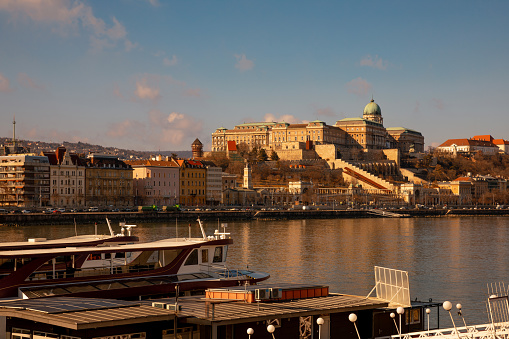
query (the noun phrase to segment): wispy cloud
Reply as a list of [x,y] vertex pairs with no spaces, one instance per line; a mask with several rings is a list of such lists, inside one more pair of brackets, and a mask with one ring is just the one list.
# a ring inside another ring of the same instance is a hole
[[443,110],[445,106],[445,105],[442,99],[433,98],[431,102],[432,106],[436,108],[436,109]]
[[234,55],[237,60],[237,63],[235,64],[235,68],[239,69],[242,72],[253,69],[254,65],[254,62],[251,60],[247,59],[245,54],[240,54],[242,55],[236,54]]
[[154,77],[146,76],[136,81],[136,88],[134,92],[134,96],[138,99],[156,101],[160,99],[160,92],[158,84],[154,83]]
[[25,73],[19,73],[18,76],[18,83],[22,86],[28,88],[30,88],[42,90],[44,89],[44,86],[37,83]]
[[114,138],[135,140],[141,144],[150,145],[155,148],[161,145],[165,145],[169,144],[173,147],[189,147],[191,142],[203,132],[203,127],[201,122],[188,115],[178,112],[172,112],[166,115],[156,108],[148,112],[148,118],[145,122],[129,119],[110,125],[106,135]]
[[156,7],[160,6],[159,0],[147,0],[152,6]]
[[10,83],[9,79],[2,74],[0,72],[0,92],[10,92],[14,90],[10,87]]
[[194,97],[198,98],[202,97],[202,90],[198,88],[194,89],[188,89],[184,90],[184,96],[190,97]]
[[332,117],[336,115],[332,109],[333,108],[327,107],[325,108],[319,108],[315,111],[317,116],[321,116]]
[[365,95],[371,90],[372,86],[369,82],[364,79],[360,77],[357,78],[352,80],[346,84],[346,86],[348,93],[354,94],[360,96]]
[[281,115],[278,117],[271,113],[268,113],[264,115],[264,122],[281,122],[294,123],[298,123],[302,122],[302,121],[294,116],[289,114]]
[[377,55],[376,54],[373,58],[370,54],[361,59],[360,64],[361,66],[365,66],[374,68],[382,70],[386,70],[389,65],[389,63],[381,58]]
[[126,50],[130,50],[136,45],[129,41],[125,27],[114,17],[112,17],[112,24],[108,25],[104,20],[95,16],[91,7],[78,0],[73,1],[69,0],[0,0],[0,10],[8,12],[11,16],[10,21],[24,20],[28,19],[38,23],[50,25],[54,31],[67,36],[69,30],[75,30],[81,28],[90,33],[90,41],[93,51],[99,51],[105,48],[116,46],[119,42],[123,42]]
[[173,55],[171,59],[167,58],[167,57],[163,59],[163,64],[166,66],[175,66],[178,62],[178,57],[177,59],[176,55]]

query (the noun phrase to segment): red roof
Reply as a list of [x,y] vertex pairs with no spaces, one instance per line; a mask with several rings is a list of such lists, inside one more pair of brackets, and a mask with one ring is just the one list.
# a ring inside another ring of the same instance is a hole
[[493,144],[498,145],[509,145],[509,141],[502,139],[494,139],[493,142]]
[[470,139],[476,140],[480,140],[492,142],[493,141],[493,137],[490,135],[477,135],[479,136],[475,136],[472,138]]
[[236,142],[234,141],[227,141],[227,150],[230,151],[237,151],[237,149]]
[[488,141],[480,140],[468,139],[464,138],[466,139],[450,139],[446,141],[438,147],[448,147],[453,145],[454,144],[458,146],[476,146],[493,147],[497,147],[492,142]]

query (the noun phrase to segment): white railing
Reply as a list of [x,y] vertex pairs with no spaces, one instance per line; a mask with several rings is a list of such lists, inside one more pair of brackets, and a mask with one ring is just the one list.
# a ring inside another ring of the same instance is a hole
[[509,339],[509,323],[496,323],[494,327],[493,324],[486,324],[463,327],[457,327],[457,331],[453,328],[431,330],[429,331],[413,332],[400,335],[393,335],[389,337],[380,337],[376,339],[389,338],[398,339],[429,338],[427,337],[450,339],[489,339],[493,338],[500,339]]

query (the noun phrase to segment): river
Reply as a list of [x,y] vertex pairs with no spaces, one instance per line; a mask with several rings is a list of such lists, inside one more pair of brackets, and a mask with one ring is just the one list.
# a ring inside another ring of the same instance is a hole
[[[233,268],[246,268],[271,273],[270,282],[316,283],[329,285],[332,292],[362,295],[367,295],[375,285],[373,267],[380,266],[409,271],[411,299],[442,301],[448,300],[454,304],[461,303],[467,324],[487,323],[486,300],[488,294],[487,283],[509,283],[509,268],[507,264],[509,256],[509,217],[443,217],[439,218],[405,218],[320,219],[277,221],[261,221],[229,222],[227,229],[235,240],[228,253],[229,266]],[[33,237],[54,238],[75,235],[75,225],[0,227],[0,237],[6,241],[17,241]],[[140,224],[134,232],[143,240],[153,240],[175,236],[178,228],[179,237],[187,237],[191,228],[193,238],[200,236],[198,223],[187,223],[172,224]],[[94,233],[94,225],[77,225],[77,234]],[[218,222],[205,223],[207,234],[212,234]],[[107,233],[106,224],[98,225],[99,233]],[[451,326],[450,322],[441,321],[443,326]]]

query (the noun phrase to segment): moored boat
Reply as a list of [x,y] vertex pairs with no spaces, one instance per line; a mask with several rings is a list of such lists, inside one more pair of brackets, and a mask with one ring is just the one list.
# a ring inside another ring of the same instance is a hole
[[115,235],[109,223],[110,235],[85,235],[55,240],[31,239],[27,242],[0,243],[0,298],[9,297],[33,298],[55,296],[73,296],[103,298],[134,298],[175,293],[177,284],[180,291],[232,286],[243,284],[253,284],[269,278],[268,274],[244,270],[231,270],[226,265],[228,246],[234,242],[226,232],[217,230],[210,236],[206,235],[202,224],[199,220],[202,238],[175,238],[146,242],[140,242],[138,238],[131,235],[132,225],[121,224],[122,230],[120,234]]

